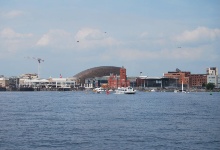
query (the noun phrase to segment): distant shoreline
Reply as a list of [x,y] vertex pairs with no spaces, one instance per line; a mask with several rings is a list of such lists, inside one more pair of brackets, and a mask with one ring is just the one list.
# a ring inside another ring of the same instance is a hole
[[[32,88],[16,89],[12,89],[2,88],[1,86],[0,91],[1,92],[75,92],[80,91],[78,92],[85,91],[91,91],[92,93],[92,89],[78,88],[79,89],[74,88],[68,89],[36,89]],[[163,92],[168,92],[170,93],[175,91],[172,89],[157,89],[154,91],[149,90],[151,89],[145,89],[135,88],[137,91],[142,92],[154,92],[158,93]],[[220,92],[220,89],[207,90],[205,89],[190,89],[192,90],[183,91],[186,92],[194,93],[199,92]],[[182,91],[178,91],[177,93],[182,93]]]

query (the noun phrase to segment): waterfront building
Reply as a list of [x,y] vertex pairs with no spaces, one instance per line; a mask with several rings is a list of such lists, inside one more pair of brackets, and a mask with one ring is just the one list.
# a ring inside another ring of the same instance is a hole
[[[77,84],[80,85],[84,85],[85,83],[85,79],[89,79],[92,78],[90,79],[94,78],[93,79],[97,77],[109,76],[112,72],[112,74],[118,74],[119,76],[120,72],[120,68],[122,67],[108,66],[100,66],[98,67],[90,68],[83,71],[73,76],[73,77],[77,79]],[[98,82],[97,80],[96,82]]]
[[50,77],[48,80],[47,88],[54,88],[58,89],[56,88],[60,89],[59,88],[63,89],[67,88],[65,89],[70,88],[75,88],[76,82],[74,78],[61,78],[63,77],[58,78],[54,78]]
[[72,78],[61,78],[63,77],[58,78],[54,78],[50,77],[49,79],[41,79],[37,78],[37,74],[25,74],[20,76],[22,77],[19,80],[19,88],[28,87],[30,87],[39,90],[57,90],[61,89],[65,90],[67,89],[74,88],[76,84],[76,81]]
[[189,87],[192,88],[192,87],[195,88],[200,88],[205,85],[207,84],[207,74],[190,74],[189,77]]
[[9,77],[9,90],[13,90],[11,91],[17,90],[17,89],[19,86],[19,77],[15,76],[11,76],[13,77]]
[[178,86],[182,85],[183,82],[183,84],[188,86],[189,84],[189,75],[192,74],[188,71],[182,71],[177,68],[176,71],[169,71],[168,73],[164,73],[164,74],[163,76],[167,78],[171,78],[179,80],[178,81]]
[[218,81],[218,68],[214,67],[211,67],[206,69],[207,75],[207,83],[213,83],[217,89],[218,86],[219,88]]
[[206,73],[209,75],[218,75],[218,68],[214,67],[210,67],[206,69]]
[[34,80],[38,78],[38,76],[35,72],[34,74],[32,73],[26,73],[28,74],[24,74],[20,75],[19,80],[19,87],[22,86],[28,87],[31,86],[32,79],[33,80]]
[[137,87],[145,89],[147,88],[148,89],[153,89],[157,88],[162,89],[164,88],[169,89],[176,89],[178,85],[178,80],[177,78],[161,77],[152,77],[144,76],[141,76],[137,77]]
[[119,87],[126,87],[130,86],[130,82],[131,81],[127,80],[126,69],[122,66],[120,69],[120,73],[119,77],[117,74],[110,74],[110,76],[108,80],[108,87],[111,88],[115,89]]
[[38,77],[39,76],[35,73],[26,73],[28,74],[24,74],[20,75],[20,78],[23,79],[37,79]]
[[137,77],[127,77],[127,80],[130,81],[130,86],[134,88],[135,87],[137,87],[137,83],[136,80],[137,82]]
[[207,83],[212,83],[216,86],[214,87],[218,87],[218,76],[216,75],[207,75]]
[[86,78],[85,81],[84,87],[87,89],[91,89],[95,87],[96,87],[96,79],[94,78]]
[[[103,76],[101,77],[87,78],[86,77],[84,87],[86,88],[90,88],[101,87],[106,88],[108,85],[108,80],[109,76]],[[81,85],[82,87],[82,84]]]
[[2,75],[0,77],[0,86],[1,88],[5,88],[9,86],[9,79],[5,77]]
[[210,67],[212,68],[207,68],[206,73],[208,74],[191,74],[190,72],[186,71],[182,71],[178,69],[176,69],[176,71],[171,72],[170,70],[168,73],[164,73],[164,76],[170,78],[177,78],[178,80],[178,85],[180,86],[182,83],[189,88],[204,88],[204,86],[208,83],[214,83],[216,87],[218,82],[217,78],[218,70],[216,67]]
[[46,88],[47,86],[48,83],[49,85],[49,81],[46,79],[37,79],[39,78],[31,79],[22,79],[22,77],[19,81],[19,87],[25,87],[40,88]]

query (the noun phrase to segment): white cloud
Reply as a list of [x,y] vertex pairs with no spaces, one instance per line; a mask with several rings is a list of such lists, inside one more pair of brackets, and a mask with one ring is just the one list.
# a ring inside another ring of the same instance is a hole
[[[217,52],[216,46],[220,37],[219,29],[211,29],[203,27],[200,27],[192,31],[182,32],[184,33],[174,39],[170,35],[170,37],[166,34],[158,34],[153,36],[147,32],[143,32],[138,38],[131,41],[123,41],[116,47],[110,49],[111,53],[103,52],[101,56],[102,56],[103,60],[109,60],[112,58],[116,58],[119,60],[128,61],[126,62],[133,61],[137,61],[141,60],[142,61],[146,60],[155,61],[168,61],[172,60],[176,62],[183,61],[183,62],[188,61],[199,61],[206,60],[207,58],[211,59],[216,60],[219,56]],[[189,42],[193,41],[197,44],[195,45],[184,43],[184,45],[177,45],[180,44],[176,42],[177,39],[183,42]],[[180,46],[182,48],[177,48]]]
[[[153,62],[155,61],[159,61],[164,60],[164,61],[169,60],[174,60],[175,62],[179,60],[180,61],[188,61],[203,60],[209,58],[217,58],[213,56],[215,56],[215,53],[211,46],[203,46],[199,47],[195,47],[179,48],[165,48],[158,50],[148,50],[132,49],[126,48],[116,49],[107,54],[102,54],[105,55],[109,55],[107,56],[113,58],[117,58],[117,59],[129,62],[130,61],[135,61],[144,60],[149,61],[149,60]],[[209,50],[211,51],[207,51],[207,49]]]
[[92,49],[95,50],[99,51],[101,47],[103,49],[107,48],[111,48],[112,46],[116,46],[120,44],[120,42],[109,36],[108,37],[108,33],[102,32],[101,31],[97,29],[87,28],[83,28],[76,33],[75,36],[71,33],[61,29],[50,30],[39,38],[40,39],[36,42],[36,46],[51,47],[57,50],[61,50],[66,49],[77,51],[84,50],[88,51]]
[[202,42],[204,43],[217,40],[219,37],[220,39],[220,29],[211,29],[204,27],[198,27],[197,29],[190,31],[187,30],[185,31],[180,35],[174,38],[177,42],[183,42],[188,43],[197,42],[201,43]]
[[47,34],[43,35],[40,39],[40,41],[39,39],[36,45],[41,46],[45,46],[49,44],[50,40],[50,36]]
[[55,30],[50,30],[39,39],[36,44],[38,46],[46,46],[59,48],[63,49],[61,48],[69,48],[73,46],[72,42],[73,43],[74,42],[71,33],[67,32],[64,30],[57,29]]
[[15,32],[13,29],[9,28],[5,28],[1,31],[0,32],[0,51],[3,52],[14,52],[19,51],[23,49],[25,49],[29,47],[33,44],[33,34],[31,33],[26,34]]
[[23,11],[15,10],[5,13],[1,13],[1,17],[2,16],[5,18],[11,19],[17,17],[21,16],[25,13]]
[[75,38],[78,40],[100,40],[105,38],[105,33],[100,31],[101,30],[89,28],[84,28],[80,30],[79,30],[76,35]]
[[17,33],[12,29],[10,28],[5,28],[1,31],[0,35],[2,38],[6,38],[10,39],[15,38],[26,38],[34,36],[30,33],[27,34]]

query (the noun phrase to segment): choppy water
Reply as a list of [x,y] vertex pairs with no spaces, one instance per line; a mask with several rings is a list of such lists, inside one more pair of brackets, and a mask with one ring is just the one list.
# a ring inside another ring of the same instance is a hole
[[220,149],[220,93],[213,93],[213,96],[208,93],[160,93],[154,92],[150,93],[140,92],[134,95],[99,94],[80,92],[0,92],[0,150],[8,149],[25,150],[34,149],[57,150],[70,149],[97,150],[130,149],[134,150],[141,149],[191,149],[195,150]]

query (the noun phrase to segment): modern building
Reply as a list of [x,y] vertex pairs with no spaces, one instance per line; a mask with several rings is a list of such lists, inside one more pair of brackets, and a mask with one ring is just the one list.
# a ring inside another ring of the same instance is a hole
[[216,86],[214,87],[218,87],[218,68],[214,67],[211,67],[206,69],[207,75],[207,83],[212,83]]
[[57,88],[55,89],[59,88],[62,89],[75,88],[76,86],[76,82],[74,78],[65,78],[59,77],[61,78],[49,78],[48,81],[47,88]]
[[[85,80],[84,87],[86,88],[90,88],[101,87],[106,88],[108,84],[108,80],[109,76],[103,76],[101,77],[87,78]],[[83,85],[84,84],[79,85],[82,87]]]
[[25,74],[20,76],[22,77],[19,80],[19,88],[26,88],[30,87],[35,89],[48,90],[57,90],[61,89],[66,90],[73,88],[75,88],[76,82],[73,78],[61,78],[63,77],[58,78],[54,78],[50,77],[49,79],[39,79],[36,74]]
[[153,88],[157,88],[164,89],[162,88],[171,89],[176,89],[178,86],[178,80],[177,78],[161,77],[153,77],[143,76],[139,76],[137,79],[137,87],[145,89],[148,88],[152,89],[151,88],[155,89]]
[[85,83],[85,79],[94,78],[98,77],[109,76],[111,74],[119,75],[120,73],[120,68],[122,67],[108,66],[98,66],[100,67],[96,67],[88,69],[87,69],[73,76],[77,80],[77,84],[82,85],[86,84]]
[[137,87],[137,83],[136,80],[137,82],[137,77],[127,77],[127,80],[130,81],[130,86],[134,88],[135,87]]

